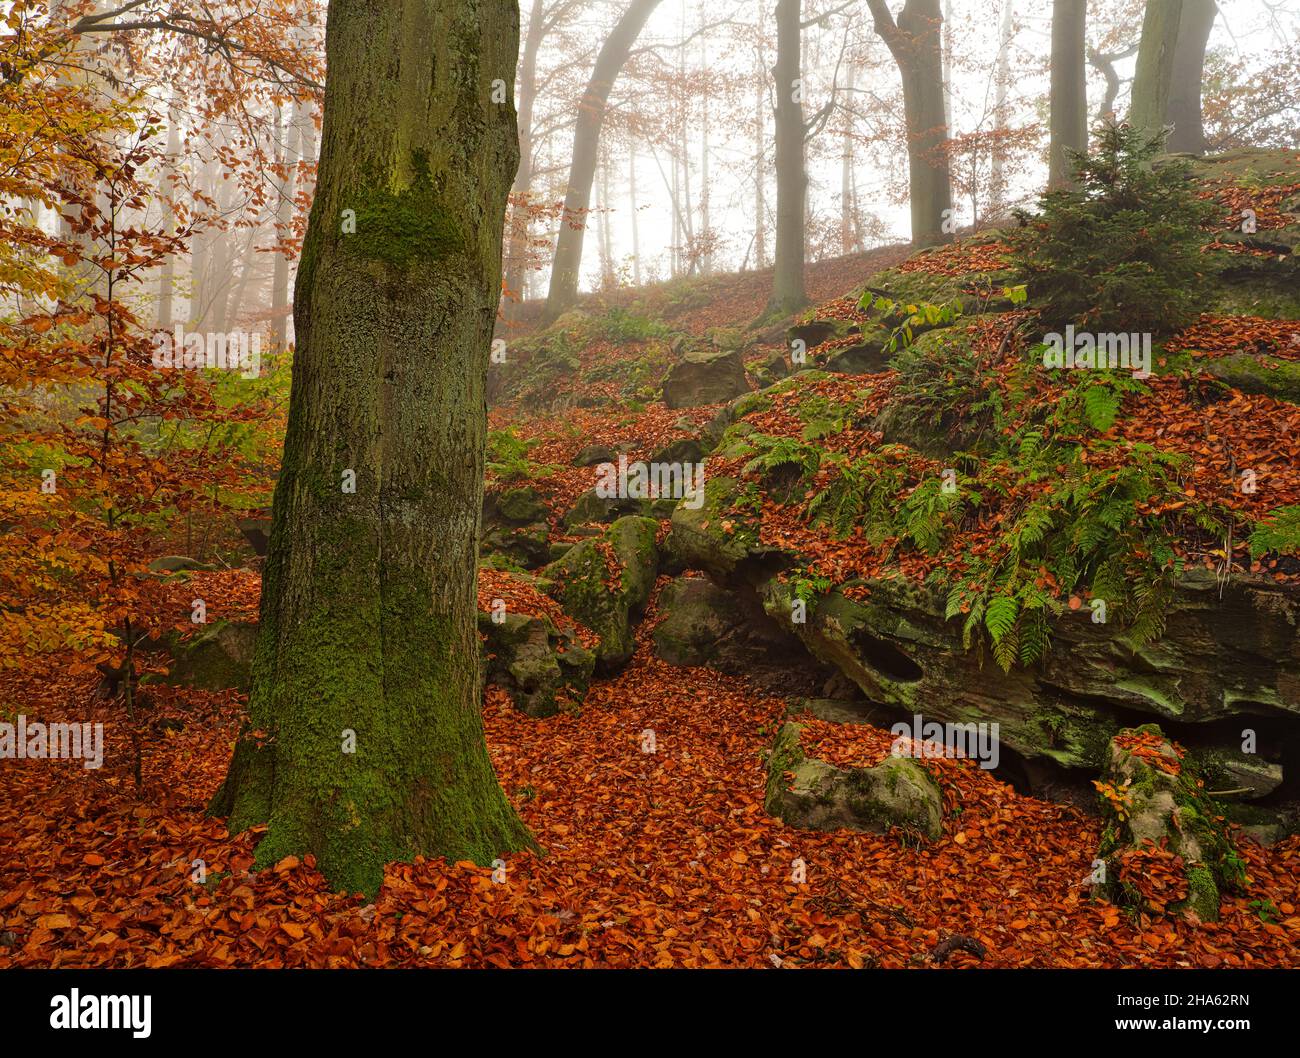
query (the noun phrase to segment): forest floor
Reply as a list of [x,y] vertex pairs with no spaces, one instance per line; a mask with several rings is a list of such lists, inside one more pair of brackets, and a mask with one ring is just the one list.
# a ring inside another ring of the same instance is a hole
[[[233,837],[204,810],[228,763],[243,703],[242,695],[152,684],[140,725],[144,783],[133,785],[131,740],[119,706],[94,700],[99,675],[72,657],[0,673],[0,701],[35,718],[105,721],[105,764],[95,771],[74,760],[0,766],[0,967],[386,967],[906,967],[938,964],[930,953],[952,935],[978,940],[987,954],[953,951],[943,965],[1014,967],[1243,967],[1300,965],[1300,835],[1267,848],[1241,840],[1250,881],[1244,893],[1224,895],[1219,923],[1131,915],[1091,898],[1086,879],[1100,840],[1100,820],[1071,807],[1025,797],[969,760],[925,760],[944,792],[943,836],[919,845],[894,835],[796,830],[764,813],[765,754],[786,714],[788,701],[741,677],[669,665],[654,655],[655,596],[636,632],[637,654],[620,674],[594,681],[579,710],[537,720],[519,713],[495,685],[487,688],[483,724],[501,786],[546,852],[509,855],[504,880],[489,867],[426,860],[390,865],[374,902],[332,891],[308,855],[252,872],[257,831]],[[671,412],[659,403],[632,410],[609,401],[528,420],[494,410],[492,426],[516,425],[536,443],[528,458],[557,468],[537,484],[557,518],[590,483],[590,471],[570,466],[576,448],[592,440],[623,447],[636,460],[710,419],[717,407]],[[199,574],[168,589],[180,629],[198,592],[214,617],[252,619],[258,607],[259,575],[247,568]],[[838,725],[805,718],[805,748],[832,764],[870,766],[886,758],[893,736],[870,725]],[[699,296],[677,312],[677,324],[693,331],[750,318],[762,309],[762,278],[740,277],[734,302]],[[1277,438],[1280,408],[1245,397],[1223,411],[1239,448]],[[813,290],[827,303],[903,254],[891,247],[869,261],[849,259],[817,272]],[[479,603],[508,594],[512,612],[557,614],[556,604],[508,574],[484,570]],[[585,358],[623,354],[608,346],[583,351]],[[1157,430],[1156,422],[1132,421],[1135,434]],[[642,751],[645,731],[654,731],[655,753]],[[1179,435],[1166,410],[1159,432]]]
[[[1100,822],[1069,807],[1026,798],[966,760],[926,761],[942,785],[948,815],[941,840],[918,846],[888,835],[794,830],[763,813],[764,752],[786,708],[740,678],[671,666],[653,656],[650,638],[657,614],[652,600],[629,668],[592,686],[579,714],[535,720],[518,713],[496,687],[488,687],[484,718],[493,764],[504,789],[546,852],[510,855],[503,883],[487,868],[438,860],[390,865],[375,902],[332,892],[309,858],[251,872],[256,832],[232,838],[203,811],[228,762],[241,704],[237,694],[157,687],[144,739],[144,790],[133,788],[124,724],[107,722],[106,766],[90,771],[74,760],[0,769],[0,966],[224,967],[491,966],[669,967],[918,966],[951,934],[976,938],[986,947],[985,967],[1236,967],[1296,965],[1300,960],[1300,837],[1266,848],[1242,842],[1251,882],[1247,894],[1226,897],[1218,924],[1135,918],[1090,898],[1084,877],[1099,840]],[[54,716],[91,697],[95,680],[54,672],[5,676],[4,699],[23,701],[31,714]],[[888,754],[892,736],[879,728],[805,721],[819,757],[841,764],[874,765]],[[208,575],[204,589],[233,608],[255,606],[257,578],[238,571]],[[959,949],[946,965],[979,965],[975,957]],[[1265,921],[1259,901],[1271,901],[1284,920]],[[642,732],[655,731],[656,753],[642,752]],[[195,860],[206,865],[207,886],[192,881]],[[805,863],[804,882],[794,881],[796,859]]]

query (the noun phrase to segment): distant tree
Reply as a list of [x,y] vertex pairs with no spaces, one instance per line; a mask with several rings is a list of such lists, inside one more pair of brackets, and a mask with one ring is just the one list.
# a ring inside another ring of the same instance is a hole
[[1086,69],[1085,64],[1086,30],[1086,0],[1054,0],[1052,10],[1050,96],[1049,186],[1058,187],[1069,183],[1071,178],[1070,154],[1085,151],[1087,144]]
[[1149,135],[1159,133],[1164,128],[1170,94],[1183,0],[1147,0],[1132,89],[1128,122]]
[[562,220],[556,246],[544,316],[548,320],[555,319],[576,301],[584,238],[598,156],[599,140],[610,92],[629,56],[632,46],[660,0],[632,0],[601,48],[586,89],[579,103],[570,170]]
[[1172,80],[1165,121],[1172,127],[1167,146],[1169,151],[1205,154],[1207,144],[1202,119],[1202,88],[1207,42],[1217,16],[1216,0],[1184,0],[1171,76]]
[[945,119],[940,0],[907,0],[895,21],[885,0],[867,0],[877,34],[885,41],[901,73],[908,146],[912,244],[921,247],[952,240],[952,200],[947,151],[948,127]]

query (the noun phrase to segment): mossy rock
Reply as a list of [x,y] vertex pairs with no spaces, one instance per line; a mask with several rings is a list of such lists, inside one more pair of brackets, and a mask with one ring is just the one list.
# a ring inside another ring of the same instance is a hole
[[[782,727],[768,756],[768,777],[765,796],[765,811],[800,829],[830,830],[845,829],[881,833],[897,828],[933,841],[941,837],[943,813],[941,789],[925,768],[915,760],[893,756],[870,768],[842,768],[805,756],[799,744],[802,725],[790,721]],[[788,785],[784,774],[789,772],[794,774]]]
[[626,515],[643,513],[647,507],[646,501],[629,497],[601,497],[594,488],[581,494],[570,511],[562,519],[567,527],[571,527],[593,523],[607,523]]
[[[1166,739],[1157,724],[1148,724],[1120,731],[1110,743],[1108,761],[1101,780],[1115,793],[1101,798],[1105,825],[1097,857],[1106,867],[1097,891],[1112,901],[1147,911],[1163,910],[1144,897],[1138,880],[1124,874],[1126,852],[1163,847],[1180,859],[1188,895],[1162,909],[1195,922],[1218,921],[1222,892],[1242,889],[1246,882],[1243,863],[1233,846],[1221,809],[1206,795],[1187,759]],[[1129,870],[1139,860],[1129,859]],[[1140,745],[1133,738],[1145,738]]]
[[670,535],[665,546],[679,568],[698,569],[723,577],[732,573],[741,562],[758,549],[758,530],[752,519],[730,509],[741,494],[740,483],[733,477],[708,478],[705,483],[703,503],[695,510],[679,504],[672,514]]
[[517,527],[507,526],[486,526],[479,548],[485,562],[494,568],[513,569],[533,569],[548,562],[552,558],[548,524],[543,522]]
[[632,621],[644,609],[658,572],[658,558],[655,543],[659,523],[650,518],[628,516],[619,519],[605,531],[601,539],[611,547],[620,568],[617,583],[611,586],[606,583],[609,574],[604,555],[596,539],[582,540],[540,573],[567,613],[600,636],[600,643],[596,651],[597,664],[601,671],[613,671],[630,660],[635,648]]
[[595,665],[595,655],[567,632],[558,631],[548,618],[519,614],[504,614],[502,619],[494,620],[492,614],[479,612],[478,625],[485,638],[485,679],[502,687],[520,711],[531,717],[541,718],[553,715],[566,706],[579,707],[589,685]]
[[511,489],[499,494],[495,499],[495,508],[503,520],[518,524],[524,524],[545,521],[549,515],[549,509],[534,488],[525,486]]
[[247,692],[251,685],[251,665],[258,629],[256,622],[216,621],[188,640],[182,640],[177,634],[170,637],[169,646],[174,659],[165,683],[210,691],[233,689]]
[[577,467],[590,467],[609,462],[617,461],[618,453],[611,446],[600,444],[592,444],[584,447],[578,452],[573,461],[573,465]]
[[1300,362],[1264,355],[1253,355],[1243,353],[1203,360],[1198,362],[1203,371],[1245,393],[1260,394],[1300,404]]

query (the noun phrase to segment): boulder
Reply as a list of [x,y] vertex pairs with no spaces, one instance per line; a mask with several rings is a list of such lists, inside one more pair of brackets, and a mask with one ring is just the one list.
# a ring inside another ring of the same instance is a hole
[[741,495],[739,482],[731,477],[706,478],[703,503],[695,510],[679,504],[671,515],[671,533],[665,544],[670,560],[679,568],[701,570],[722,578],[730,574],[751,554],[763,551],[758,542],[758,529],[753,520],[732,508]]
[[[1104,865],[1104,876],[1093,876],[1098,892],[1113,901],[1148,912],[1168,912],[1199,923],[1218,920],[1221,892],[1241,888],[1245,881],[1244,862],[1237,855],[1218,807],[1209,799],[1181,753],[1153,723],[1120,731],[1109,744],[1106,763],[1099,786],[1105,823],[1097,857]],[[1160,872],[1150,869],[1157,864],[1175,869],[1183,877],[1183,886],[1170,889]]]
[[[540,575],[568,614],[598,635],[601,639],[596,652],[597,667],[604,673],[626,664],[634,652],[632,619],[644,609],[658,572],[658,557],[656,549],[657,522],[646,517],[628,516],[616,520],[601,537],[584,540],[570,548],[562,557],[543,568]],[[616,568],[612,578],[601,543],[611,550]]]
[[594,444],[583,447],[573,459],[573,465],[577,467],[589,467],[609,462],[616,462],[618,454],[613,447],[606,445]]
[[747,673],[789,650],[790,638],[756,606],[752,593],[728,590],[703,577],[679,577],[666,586],[659,596],[658,611],[662,616],[653,633],[656,655],[671,664],[686,666],[706,666],[728,673]]
[[258,629],[257,622],[218,621],[204,627],[191,638],[185,640],[176,635],[169,644],[173,660],[166,683],[211,691],[234,689],[247,692],[251,685],[251,665]]
[[485,679],[503,688],[520,711],[531,717],[541,718],[553,715],[565,707],[579,705],[585,695],[595,664],[595,655],[568,633],[559,631],[548,617],[506,613],[498,622],[491,614],[479,612],[478,625],[485,638]]
[[724,402],[749,391],[749,385],[739,351],[711,350],[688,350],[669,371],[663,382],[663,400],[669,408],[683,408]]
[[571,509],[563,518],[565,526],[570,528],[595,522],[602,523],[611,522],[622,516],[643,513],[646,507],[645,501],[629,497],[601,497],[594,488],[581,494]]
[[799,744],[802,725],[788,721],[781,729],[768,756],[765,810],[795,828],[823,830],[848,829],[881,833],[896,828],[934,841],[942,835],[942,798],[940,788],[921,763],[911,758],[889,757],[873,768],[839,767],[805,756]]

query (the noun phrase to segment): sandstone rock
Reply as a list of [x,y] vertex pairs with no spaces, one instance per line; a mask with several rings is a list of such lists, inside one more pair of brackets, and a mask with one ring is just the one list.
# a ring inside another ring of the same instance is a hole
[[[891,757],[871,768],[840,768],[804,755],[799,745],[801,725],[787,722],[782,728],[769,755],[765,810],[792,826],[804,829],[831,830],[844,828],[882,833],[896,827],[934,841],[942,834],[942,796],[938,785],[921,764],[909,758]],[[794,773],[787,786],[785,772]]]

